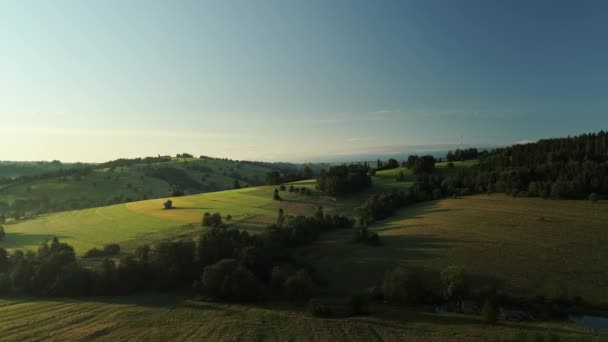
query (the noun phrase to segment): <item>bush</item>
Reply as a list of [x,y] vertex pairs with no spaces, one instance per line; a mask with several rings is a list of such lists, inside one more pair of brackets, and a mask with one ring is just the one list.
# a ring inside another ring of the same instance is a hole
[[325,305],[323,305],[316,300],[312,299],[311,299],[308,304],[308,311],[312,316],[317,317],[330,317],[334,314],[333,313],[330,307]]
[[365,292],[356,292],[351,294],[350,298],[349,303],[351,307],[351,311],[353,315],[359,315],[368,314],[369,312],[370,295]]
[[106,256],[110,256],[119,254],[121,249],[119,245],[117,244],[108,244],[104,246],[104,248],[103,252],[104,252]]
[[0,241],[4,240],[6,234],[5,233],[4,227],[2,226],[0,226]]
[[491,324],[495,324],[497,321],[498,315],[498,311],[494,301],[490,300],[491,299],[486,299],[482,308],[482,315],[486,323]]
[[282,290],[283,285],[285,282],[285,277],[282,271],[279,266],[274,266],[271,272],[270,279],[270,285],[273,290]]
[[598,202],[599,200],[599,195],[596,193],[591,193],[589,196],[589,200],[594,203]]
[[468,291],[465,276],[465,271],[463,267],[454,266],[450,266],[441,271],[441,279],[443,287],[443,295],[446,300],[462,300],[466,296]]
[[166,210],[173,209],[173,204],[172,200],[168,199],[170,200],[167,200],[167,201],[163,203],[163,208]]
[[392,271],[388,272],[385,276],[383,284],[383,296],[389,301],[401,304],[414,304],[420,302],[422,291],[419,279],[413,274],[400,267],[398,267]]
[[314,285],[312,280],[309,275],[305,270],[301,269],[291,276],[285,281],[284,286],[288,299],[294,301],[292,300],[308,299],[312,294]]
[[280,185],[279,190],[282,191],[286,191],[286,189],[285,185],[281,184],[283,185]]
[[218,212],[212,214],[208,212],[205,212],[203,216],[202,222],[202,226],[211,227],[218,227],[222,225],[222,218],[220,213]]
[[101,257],[105,256],[105,255],[104,251],[97,248],[92,248],[85,253],[83,257],[86,258],[94,258]]

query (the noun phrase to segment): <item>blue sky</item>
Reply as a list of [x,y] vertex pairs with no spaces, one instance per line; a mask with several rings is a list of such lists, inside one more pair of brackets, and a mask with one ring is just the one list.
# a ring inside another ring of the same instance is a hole
[[465,144],[498,145],[547,137],[563,136],[608,129],[608,3],[601,1],[283,1],[106,1],[0,1],[0,128],[1,160],[61,159],[67,161],[102,161],[117,158],[186,152],[241,159],[287,160],[297,161],[316,160],[323,155],[336,156],[402,152],[413,146],[457,145],[463,135]]

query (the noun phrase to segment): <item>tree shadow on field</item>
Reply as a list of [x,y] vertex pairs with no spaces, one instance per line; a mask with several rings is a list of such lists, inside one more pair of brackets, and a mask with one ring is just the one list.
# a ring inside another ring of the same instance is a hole
[[400,209],[396,214],[386,219],[379,222],[371,228],[378,231],[386,231],[416,226],[424,226],[424,224],[419,224],[413,225],[406,220],[424,219],[426,215],[440,213],[459,211],[464,209],[450,208],[441,208],[437,206],[438,201],[431,201],[417,204]]
[[438,237],[434,235],[382,235],[381,240],[382,246],[378,247],[381,249],[386,249],[386,257],[394,256],[406,260],[430,258],[440,258],[444,257],[439,250],[445,249],[451,247],[448,239]]
[[38,246],[46,241],[50,241],[56,236],[59,240],[63,240],[70,237],[66,236],[54,234],[30,234],[18,232],[13,232],[7,231],[4,239],[0,243],[0,248],[22,249],[22,248],[30,246]]

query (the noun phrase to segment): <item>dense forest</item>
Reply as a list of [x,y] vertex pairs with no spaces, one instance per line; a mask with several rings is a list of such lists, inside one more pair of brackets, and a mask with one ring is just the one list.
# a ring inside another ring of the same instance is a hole
[[550,198],[562,198],[583,199],[595,194],[608,195],[608,134],[602,131],[596,134],[585,134],[574,137],[541,140],[535,143],[523,144],[494,150],[481,158],[479,164],[467,170],[462,170],[456,175],[445,177],[441,182],[443,190],[450,194],[458,189],[466,192],[503,192],[511,195]]

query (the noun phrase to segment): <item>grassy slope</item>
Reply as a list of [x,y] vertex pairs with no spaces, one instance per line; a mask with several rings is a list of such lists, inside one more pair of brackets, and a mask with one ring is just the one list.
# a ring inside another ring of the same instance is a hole
[[[93,247],[100,247],[107,243],[119,243],[128,249],[145,242],[153,242],[157,240],[200,231],[200,222],[204,212],[220,212],[223,216],[232,215],[232,220],[228,222],[233,228],[245,229],[255,232],[275,221],[279,207],[283,208],[287,214],[312,214],[318,205],[323,204],[330,212],[337,204],[315,189],[310,197],[293,193],[282,192],[283,201],[276,201],[272,199],[274,187],[265,186],[173,198],[175,210],[162,210],[162,203],[167,199],[157,199],[103,207],[50,214],[27,220],[5,225],[7,235],[4,241],[0,242],[0,247],[12,249],[17,248],[33,249],[42,242],[56,236],[75,247],[77,253],[81,254]],[[313,187],[313,182],[300,182],[298,186]]]
[[176,340],[183,341],[295,341],[312,340],[327,341],[331,340],[350,341],[461,341],[516,340],[521,332],[544,335],[549,332],[572,338],[587,335],[572,324],[546,323],[523,324],[511,323],[495,326],[484,325],[477,317],[402,310],[382,306],[375,308],[374,316],[343,319],[314,319],[295,307],[278,304],[273,306],[246,306],[234,304],[200,303],[169,296],[145,296],[80,300],[42,300],[36,301],[10,300],[0,301],[0,341],[31,341],[44,339],[49,341],[84,340],[116,341],[131,340],[162,341]]
[[606,221],[608,223],[608,202],[602,202],[595,205],[587,201],[553,201],[534,198],[514,198],[502,195],[479,195],[424,203],[401,210],[397,216],[375,225],[373,229],[380,234],[383,246],[377,247],[349,244],[350,232],[339,231],[325,234],[318,244],[300,249],[299,254],[311,262],[328,281],[334,293],[344,293],[344,289],[358,290],[380,282],[385,271],[397,265],[404,265],[427,277],[436,277],[439,270],[450,265],[463,265],[480,283],[489,282],[518,293],[529,295],[553,290],[557,287],[568,290],[571,295],[580,295],[592,302],[605,301],[608,290],[608,258]]
[[[74,202],[68,206],[72,209],[105,205],[109,203],[117,203],[116,198],[121,197],[120,202],[162,197],[168,195],[172,185],[159,178],[149,177],[144,174],[144,167],[167,167],[184,169],[189,176],[201,186],[200,192],[232,189],[234,180],[233,174],[237,173],[242,179],[255,180],[260,184],[264,181],[266,174],[270,169],[263,167],[240,164],[234,161],[215,159],[192,159],[176,158],[169,162],[135,165],[127,167],[119,167],[110,172],[106,169],[99,169],[79,179],[58,177],[20,182],[2,186],[0,190],[0,201],[11,204],[18,199],[38,199],[46,197],[55,202]],[[207,169],[196,169],[197,165]],[[249,182],[241,180],[243,186]]]

